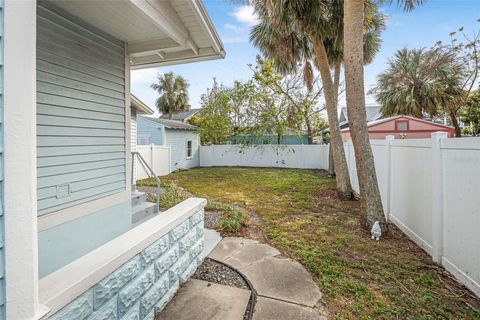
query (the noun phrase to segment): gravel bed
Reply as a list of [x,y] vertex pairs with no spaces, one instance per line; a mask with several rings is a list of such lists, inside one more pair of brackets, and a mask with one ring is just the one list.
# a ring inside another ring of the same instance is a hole
[[207,258],[197,269],[192,278],[220,284],[249,290],[248,285],[240,275],[231,269],[227,267],[222,264],[218,263]]
[[220,220],[222,217],[222,212],[214,211],[205,211],[205,216],[204,220],[205,228],[210,229],[216,229]]

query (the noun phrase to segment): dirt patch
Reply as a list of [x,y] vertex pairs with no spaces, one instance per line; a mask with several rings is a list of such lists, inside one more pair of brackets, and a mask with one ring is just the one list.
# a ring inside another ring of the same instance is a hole
[[205,213],[204,224],[205,228],[210,229],[218,229],[218,224],[221,219],[223,216],[223,212],[217,211],[206,211]]

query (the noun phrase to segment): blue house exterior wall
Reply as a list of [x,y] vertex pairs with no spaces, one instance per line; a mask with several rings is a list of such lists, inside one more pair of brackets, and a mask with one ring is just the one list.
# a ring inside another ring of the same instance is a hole
[[[138,145],[147,145],[151,144],[158,145],[162,145],[163,138],[162,135],[161,125],[145,118],[140,116],[141,117],[137,117],[137,137]],[[144,136],[148,137],[148,141],[144,144],[139,137]]]
[[[172,129],[166,128],[162,130],[163,125],[142,117],[138,117],[137,124],[138,145],[147,145],[151,144],[160,145],[165,141],[166,145],[171,148],[171,166],[170,170],[172,171],[197,167],[200,165],[200,149],[199,136],[198,132],[194,130],[178,129]],[[187,156],[187,141],[192,141],[192,155],[189,159]],[[164,131],[166,136],[164,141],[163,133]],[[148,139],[143,139],[140,137],[148,137]]]
[[0,320],[4,320],[6,318],[5,307],[5,268],[4,245],[4,219],[3,215],[4,213],[3,188],[4,182],[3,167],[3,55],[3,29],[4,23],[3,16],[4,18],[3,5],[3,1],[0,0],[0,120],[0,189]]
[[[75,206],[89,204],[93,201],[126,192],[127,188],[126,164],[127,132],[126,112],[125,45],[122,41],[113,38],[65,12],[50,2],[38,2],[37,10],[37,191],[39,220],[45,215],[52,216],[65,209],[63,215],[68,215]],[[131,200],[129,194],[124,197],[119,197],[85,215],[45,229],[38,232],[39,272],[40,279],[131,229]],[[58,190],[67,190],[63,194]]]

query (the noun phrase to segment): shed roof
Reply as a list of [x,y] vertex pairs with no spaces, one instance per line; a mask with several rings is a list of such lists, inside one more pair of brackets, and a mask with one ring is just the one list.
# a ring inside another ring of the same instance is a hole
[[164,119],[169,120],[183,121],[183,122],[187,120],[191,117],[193,116],[201,110],[200,108],[195,108],[197,109],[191,109],[188,111],[187,111],[177,114],[172,115],[172,118],[170,119],[168,114],[164,114],[160,116],[160,119]]
[[148,120],[159,124],[165,126],[165,128],[179,130],[197,130],[198,128],[194,126],[180,121],[163,119],[150,117],[142,116],[141,117]]

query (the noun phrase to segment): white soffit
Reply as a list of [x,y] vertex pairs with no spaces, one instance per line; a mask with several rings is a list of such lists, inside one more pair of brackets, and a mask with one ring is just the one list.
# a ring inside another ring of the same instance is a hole
[[66,0],[51,0],[57,6],[87,23],[124,42],[128,43],[132,69],[138,69],[175,64],[223,58],[225,53],[220,39],[200,0],[124,0],[108,1],[104,0],[90,1]]

